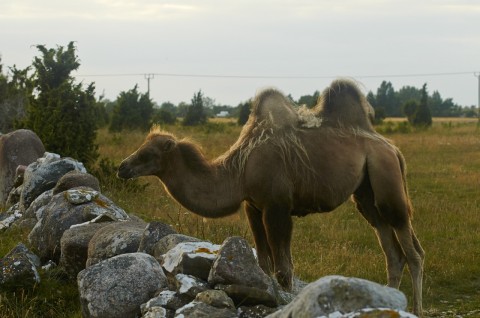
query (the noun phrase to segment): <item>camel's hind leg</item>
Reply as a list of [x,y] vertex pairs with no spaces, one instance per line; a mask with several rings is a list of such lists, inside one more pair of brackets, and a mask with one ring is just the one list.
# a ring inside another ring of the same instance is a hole
[[376,207],[372,190],[369,182],[367,178],[355,193],[353,197],[357,208],[368,222],[374,227],[377,237],[386,259],[387,270],[388,286],[393,287],[398,289],[406,262],[406,257],[399,243],[392,227],[386,223],[380,215]]
[[250,227],[253,235],[258,257],[259,264],[265,273],[269,274],[273,272],[273,257],[268,242],[267,237],[263,223],[262,216],[262,212],[250,203],[245,201],[245,212],[248,218]]
[[380,217],[389,225],[392,227],[398,242],[405,256],[406,260],[412,280],[413,290],[413,312],[420,316],[422,313],[422,288],[423,272],[424,252],[416,236],[411,224],[411,208],[406,189],[404,168],[396,151],[389,151],[387,150],[374,152],[368,159],[367,169],[368,173],[366,178],[368,178],[373,192],[374,201]]

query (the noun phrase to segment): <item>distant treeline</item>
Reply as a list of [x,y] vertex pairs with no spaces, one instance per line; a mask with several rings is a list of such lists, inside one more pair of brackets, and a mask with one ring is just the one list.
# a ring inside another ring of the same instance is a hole
[[[147,129],[156,123],[162,124],[180,122],[185,125],[200,125],[207,122],[208,117],[230,117],[237,118],[239,124],[245,123],[249,115],[250,101],[245,101],[236,105],[218,105],[213,98],[207,97],[200,91],[194,93],[190,102],[182,102],[176,105],[168,101],[158,104],[149,97],[148,93],[141,93],[136,86],[127,91],[122,91],[114,101],[107,100],[102,96],[96,98],[94,82],[85,87],[82,82],[78,83],[71,73],[79,68],[80,64],[73,41],[66,47],[47,48],[42,45],[36,46],[40,53],[40,57],[35,57],[31,65],[24,69],[17,69],[15,65],[9,68],[8,75],[4,72],[0,58],[0,132],[5,133],[18,128],[29,128],[36,132],[49,150],[60,153],[64,156],[71,156],[87,163],[95,161],[98,155],[94,142],[97,128],[108,126],[111,131],[120,131],[126,129]],[[454,103],[451,98],[443,99],[438,91],[428,94],[425,83],[422,88],[405,86],[396,91],[391,83],[383,81],[375,93],[369,91],[367,98],[376,111],[377,120],[387,117],[406,117],[413,124],[419,121],[428,123],[428,117],[449,117],[463,116],[472,117],[479,115],[475,107],[462,107]],[[296,101],[289,95],[290,99],[297,104],[312,107],[316,104],[321,94],[318,90],[311,95],[303,95]],[[72,146],[77,143],[83,147]]]

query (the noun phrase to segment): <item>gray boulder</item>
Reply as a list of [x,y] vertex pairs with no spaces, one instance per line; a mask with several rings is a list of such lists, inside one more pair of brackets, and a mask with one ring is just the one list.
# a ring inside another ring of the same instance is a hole
[[259,266],[251,247],[246,240],[240,237],[229,237],[224,242],[221,247],[209,274],[208,281],[211,285],[222,284],[238,284],[265,290],[271,285],[271,279],[263,271]]
[[33,201],[37,197],[42,193],[46,191],[54,188],[58,180],[69,171],[75,170],[83,172],[87,172],[86,171],[82,163],[70,158],[61,158],[57,155],[49,153],[28,166],[25,172],[23,187],[20,199],[20,204],[23,209],[27,209]]
[[16,170],[19,165],[27,166],[42,156],[44,155],[45,149],[42,142],[34,132],[30,130],[20,129],[4,135],[0,135],[0,204],[4,204],[6,201],[14,183]]
[[114,222],[98,230],[91,239],[88,246],[88,258],[86,263],[86,267],[91,266],[101,261],[117,255],[129,253],[137,252],[141,237],[142,234],[146,225],[143,221],[126,221],[124,222]]
[[76,277],[81,270],[85,269],[88,256],[88,248],[90,240],[98,230],[112,223],[110,222],[102,222],[100,223],[93,223],[68,229],[63,234],[60,241],[61,251],[59,266],[63,266],[65,270],[71,277]]
[[236,311],[226,308],[218,308],[198,301],[194,301],[190,303],[179,309],[175,313],[175,317],[184,317],[207,318],[237,318]]
[[357,278],[348,278],[340,276],[326,276],[306,286],[289,305],[269,316],[269,318],[286,318],[290,317],[309,318],[324,316],[335,313],[346,314],[368,308],[388,308],[398,310],[405,310],[407,303],[405,295],[396,289],[380,285],[376,283]]
[[217,285],[219,289],[224,290],[234,301],[246,304],[259,304],[276,305],[276,298],[274,295],[274,289],[272,279],[263,272],[258,263],[251,248],[246,240],[240,237],[230,237],[225,240],[215,260],[208,277],[208,283],[214,286]]
[[31,286],[37,283],[40,283],[40,277],[37,269],[40,265],[40,261],[38,257],[27,249],[24,244],[20,243],[6,255],[0,259],[0,289],[6,289]]
[[262,318],[267,316],[277,311],[279,309],[275,308],[269,307],[262,305],[258,305],[254,306],[240,306],[237,311],[238,315],[239,318]]
[[57,182],[53,190],[54,195],[59,193],[73,188],[82,187],[87,187],[100,192],[100,185],[98,179],[94,176],[88,173],[75,170],[72,170],[63,175]]
[[153,247],[152,246],[153,252],[153,256],[160,262],[162,261],[163,255],[180,243],[187,242],[198,242],[202,241],[197,238],[181,234],[168,234],[155,243]]
[[143,252],[152,255],[154,254],[154,247],[157,242],[161,239],[168,235],[177,233],[170,225],[160,222],[155,221],[148,224],[144,231],[139,245],[138,252]]
[[88,318],[108,318],[121,317],[123,318],[136,317],[140,315],[140,306],[151,298],[159,290],[167,286],[167,280],[158,262],[150,255],[143,253],[130,253],[116,256],[89,267],[79,273],[77,279],[79,289],[81,306],[83,317]]
[[166,318],[173,317],[173,313],[169,313],[168,310],[162,307],[150,307],[144,312],[142,311],[143,316],[141,317],[144,318]]
[[191,299],[180,296],[177,292],[169,290],[165,290],[160,292],[157,296],[151,299],[147,302],[141,306],[142,313],[147,312],[149,308],[158,307],[162,307],[166,309],[173,314],[176,310],[182,307],[191,301]]
[[163,260],[162,265],[166,272],[172,276],[174,276],[179,273],[195,276],[206,281],[212,265],[220,246],[207,242],[184,242],[178,244],[173,248],[163,255]]
[[25,213],[25,218],[36,218],[34,219],[39,220],[43,217],[43,213],[46,205],[49,203],[53,196],[53,190],[47,190],[37,197],[30,205],[26,210]]
[[[60,241],[64,232],[71,227],[94,220],[101,221],[111,221],[124,220],[128,219],[128,215],[122,210],[116,206],[109,199],[93,190],[85,190],[85,197],[90,199],[90,201],[86,200],[82,203],[78,203],[78,191],[75,189],[71,189],[53,196],[49,203],[45,206],[44,215],[37,223],[28,236],[29,241],[32,246],[38,253],[42,261],[52,260],[58,263],[60,256]],[[92,195],[96,192],[96,196]]]
[[175,278],[177,294],[181,297],[194,299],[198,294],[209,289],[208,283],[196,277],[191,275],[181,274],[176,274]]
[[19,206],[18,202],[8,209],[5,213],[1,213],[0,216],[0,231],[9,228],[12,224],[23,216],[19,207]]
[[197,294],[195,300],[217,308],[226,308],[230,309],[235,310],[235,306],[233,301],[224,291],[218,290],[207,290]]
[[23,187],[24,174],[27,167],[24,165],[19,165],[16,169],[14,180],[13,184],[12,189],[8,195],[8,197],[6,203],[7,206],[10,206],[19,202],[21,194]]

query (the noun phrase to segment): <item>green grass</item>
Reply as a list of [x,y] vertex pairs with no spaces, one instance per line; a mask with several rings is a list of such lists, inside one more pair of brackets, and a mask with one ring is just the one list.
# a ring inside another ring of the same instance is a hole
[[[424,307],[426,317],[451,317],[464,316],[480,308],[480,186],[480,130],[476,121],[434,121],[434,126],[427,130],[414,130],[396,122],[379,127],[402,151],[407,161],[409,189],[415,211],[413,225],[426,252],[424,287]],[[323,276],[332,274],[359,277],[386,284],[386,276],[384,258],[373,231],[356,210],[350,201],[332,213],[311,215],[303,218],[294,218],[294,233],[292,249],[296,275],[307,281],[313,281]],[[102,183],[102,192],[126,210],[147,220],[159,220],[173,225],[179,232],[219,243],[229,236],[236,235],[243,236],[252,243],[252,238],[243,212],[223,219],[205,219],[188,212],[169,197],[160,182],[155,178],[149,177],[134,181],[123,182],[106,177]],[[32,291],[11,295],[1,294],[0,317],[27,317],[27,311],[51,312],[45,316],[60,317],[80,317],[78,299],[75,293],[74,282],[68,282],[60,275],[42,273],[42,283]],[[238,136],[241,128],[229,123],[216,123],[203,127],[164,126],[164,129],[182,137],[187,137],[199,143],[208,157],[212,158],[226,151]],[[98,136],[101,156],[108,158],[111,165],[118,165],[121,160],[135,150],[143,141],[145,134],[139,132],[112,135],[102,129]],[[4,255],[20,240],[26,243],[26,233],[16,229],[0,234],[0,255]],[[406,269],[400,288],[411,301],[411,282]]]

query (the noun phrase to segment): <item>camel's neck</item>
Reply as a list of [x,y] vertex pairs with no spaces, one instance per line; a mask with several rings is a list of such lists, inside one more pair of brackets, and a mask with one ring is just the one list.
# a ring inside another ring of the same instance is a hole
[[231,172],[221,163],[208,162],[197,149],[188,144],[179,144],[179,156],[174,156],[178,159],[171,162],[166,172],[159,176],[169,192],[177,201],[190,211],[202,216],[212,218],[225,216],[235,213],[238,209],[243,199],[242,187],[240,185],[240,178],[235,173]]

